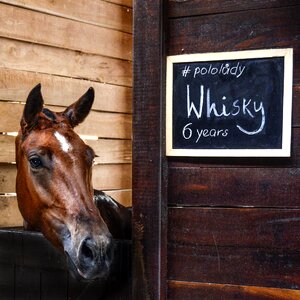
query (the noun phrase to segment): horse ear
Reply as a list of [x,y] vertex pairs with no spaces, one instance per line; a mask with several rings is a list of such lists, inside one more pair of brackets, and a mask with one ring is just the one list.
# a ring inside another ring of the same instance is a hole
[[91,109],[92,105],[94,101],[94,90],[91,86],[86,93],[82,96],[74,103],[67,108],[63,113],[68,119],[72,127],[74,127],[83,122],[89,113]]
[[27,98],[25,106],[23,113],[23,116],[22,121],[25,121],[26,125],[30,125],[35,121],[37,114],[41,112],[42,111],[44,102],[41,93],[41,84],[38,84],[31,90]]

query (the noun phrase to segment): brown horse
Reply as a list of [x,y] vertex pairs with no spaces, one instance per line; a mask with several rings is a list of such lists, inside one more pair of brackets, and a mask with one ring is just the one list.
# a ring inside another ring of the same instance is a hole
[[49,241],[57,248],[66,253],[71,268],[80,277],[86,279],[104,278],[109,274],[113,259],[114,245],[113,238],[130,238],[131,230],[131,212],[103,192],[93,190],[91,181],[93,160],[95,156],[94,151],[82,141],[80,137],[72,129],[84,120],[90,111],[94,100],[94,91],[91,87],[80,99],[62,112],[53,112],[43,107],[43,102],[40,83],[29,93],[21,121],[21,128],[16,139],[16,151],[17,173],[16,188],[19,208],[28,229],[40,230]]

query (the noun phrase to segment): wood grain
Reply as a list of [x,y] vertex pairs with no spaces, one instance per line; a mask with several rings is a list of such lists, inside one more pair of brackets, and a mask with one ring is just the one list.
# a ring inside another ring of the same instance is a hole
[[13,136],[9,136],[0,134],[0,150],[1,148],[0,155],[0,163],[10,163],[15,162],[15,137]]
[[132,159],[132,153],[131,140],[122,140],[102,139],[97,140],[85,140],[86,143],[93,148],[97,156],[93,161],[97,164],[110,164],[117,163],[115,164],[126,163],[131,163]]
[[132,190],[130,189],[126,189],[128,190],[105,190],[104,192],[111,196],[112,197],[118,202],[125,206],[126,207],[131,207],[132,205]]
[[15,192],[16,172],[16,165],[12,164],[0,164],[0,194],[9,193],[13,193]]
[[168,26],[169,30],[168,34],[167,55],[173,55],[187,53],[198,53],[227,51],[244,50],[267,48],[279,48],[290,47],[294,48],[294,83],[299,83],[300,79],[300,63],[299,59],[300,47],[300,41],[298,37],[298,29],[300,25],[300,21],[298,16],[299,6],[292,6],[290,7],[264,10],[263,13],[259,10],[210,15],[206,16],[175,19],[171,19]]
[[131,33],[132,31],[132,10],[121,6],[112,4],[107,1],[90,0],[86,1],[81,0],[73,2],[54,1],[48,2],[50,1],[26,0],[3,0],[1,2],[18,6],[62,17],[100,26]]
[[228,209],[224,208],[169,208],[168,221],[168,242],[174,244],[183,245],[187,245],[231,247],[235,249],[242,248],[281,249],[292,249],[296,250],[300,248],[300,242],[297,237],[300,230],[300,209],[280,209],[232,208]]
[[[112,113],[91,111],[84,123],[80,124],[75,130],[78,134],[85,135],[95,136],[105,138],[110,138],[131,139],[131,115],[126,114]],[[0,132],[18,132],[19,128],[19,122],[20,122],[24,107],[24,105],[17,103],[1,102],[0,109],[1,120],[0,123]],[[60,107],[47,107],[55,111],[63,111],[64,109]]]
[[300,190],[299,180],[300,172],[299,168],[249,168],[245,167],[241,168],[204,168],[194,167],[190,168],[169,168],[169,204],[201,206],[248,206],[271,207],[300,207]]
[[62,18],[25,9],[4,4],[0,4],[0,36],[42,44],[85,52],[88,53],[96,54],[128,60],[131,60],[132,46],[132,35],[114,30],[101,27],[72,20]]
[[129,189],[131,189],[132,185],[131,164],[113,164],[109,165],[97,165],[93,167],[93,174],[92,179],[94,189],[105,190]]
[[299,260],[300,258],[300,253],[298,249],[291,250],[287,249],[275,249],[269,248],[265,249],[261,249],[253,247],[248,248],[236,247],[223,247],[218,245],[210,246],[175,244],[170,243],[168,249],[168,259],[169,279],[183,281],[229,284],[240,285],[249,285],[265,287],[271,287],[293,289],[300,289],[300,283],[299,275],[300,267]]
[[193,300],[204,299],[208,300],[223,299],[255,300],[269,300],[273,299],[284,300],[298,300],[300,296],[300,290],[295,290],[272,288],[268,288],[252,286],[243,286],[222,284],[206,283],[183,282],[181,281],[168,281],[168,295],[169,299],[176,300],[188,299]]
[[[97,165],[93,167],[93,185],[95,189],[106,190],[131,189],[131,183],[132,179],[131,172],[131,164],[109,164],[107,165]],[[0,193],[15,193],[16,165],[12,164],[0,164]]]
[[5,227],[12,227],[23,226],[23,219],[19,211],[16,196],[0,196],[0,228]]
[[119,86],[99,83],[86,80],[82,80],[51,75],[7,69],[0,68],[1,75],[0,80],[0,100],[25,102],[30,91],[36,84],[41,83],[43,97],[46,104],[51,105],[68,106],[74,102],[92,86],[95,90],[95,100],[93,105],[93,109],[103,111],[119,112],[130,113],[132,109],[131,106],[131,102],[132,93],[131,88]]
[[299,4],[298,0],[287,0],[263,1],[256,0],[252,1],[242,0],[233,1],[223,0],[212,1],[206,0],[205,1],[201,0],[188,1],[168,0],[168,16],[173,18],[176,17],[187,17],[200,15],[215,14],[232,12],[237,11],[261,10],[266,8],[270,8],[290,6]]
[[163,122],[162,117],[163,111],[161,106],[164,100],[164,69],[163,65],[165,60],[163,37],[163,0],[153,1],[135,1],[134,12],[134,58],[134,92],[133,105],[134,109],[133,122],[134,131],[133,138],[133,221],[134,251],[133,288],[134,294],[132,299],[166,299],[166,227],[163,220],[166,220],[166,206],[165,197],[166,187],[163,179],[166,162],[165,157],[162,153],[163,138],[161,134],[162,130],[161,126]]
[[14,40],[4,38],[0,38],[0,66],[4,68],[9,69],[42,73],[82,79],[87,79],[98,82],[128,86],[132,86],[132,77],[131,62],[129,61],[106,57],[98,55],[88,54],[81,52],[53,47]]

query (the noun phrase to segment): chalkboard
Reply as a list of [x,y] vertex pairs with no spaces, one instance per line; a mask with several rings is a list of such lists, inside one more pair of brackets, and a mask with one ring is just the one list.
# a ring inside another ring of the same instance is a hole
[[167,68],[166,135],[167,155],[180,156],[290,156],[291,123],[292,81],[292,49],[273,49],[269,50],[260,50],[171,56],[167,57]]

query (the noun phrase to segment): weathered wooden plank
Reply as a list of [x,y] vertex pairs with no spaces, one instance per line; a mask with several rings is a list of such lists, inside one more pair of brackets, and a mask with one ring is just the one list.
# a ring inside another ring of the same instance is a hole
[[[95,189],[105,190],[131,189],[131,183],[132,179],[131,170],[131,164],[108,164],[106,165],[95,165],[93,168],[93,185]],[[16,165],[12,164],[0,164],[0,193],[14,193],[15,191]]]
[[133,147],[133,224],[134,247],[133,294],[133,299],[166,299],[166,218],[166,180],[165,173],[166,159],[162,152],[163,138],[161,134],[163,130],[162,108],[164,96],[164,66],[165,58],[164,53],[163,22],[164,1],[157,0],[153,1],[134,1],[134,12],[134,81],[134,96],[133,103],[134,109],[133,122],[134,126]]
[[169,168],[169,204],[201,206],[248,206],[271,207],[300,207],[300,187],[299,183],[300,177],[300,168],[246,168],[205,168],[194,167],[190,168]]
[[111,165],[97,165],[93,167],[93,185],[95,189],[104,190],[130,189],[131,189],[132,185],[132,179],[131,168],[132,168],[131,164],[113,164]]
[[92,109],[104,111],[110,111],[130,113],[131,111],[131,102],[132,92],[130,88],[93,82],[86,80],[82,80],[51,75],[14,70],[10,70],[1,68],[0,87],[0,99],[8,101],[18,101],[25,102],[30,91],[36,84],[41,83],[43,96],[46,104],[53,105],[68,106],[74,102],[92,86],[95,90],[95,100]]
[[16,171],[16,165],[12,164],[1,164],[0,167],[0,193],[14,193],[15,191]]
[[95,158],[95,163],[105,164],[110,163],[108,164],[115,163],[131,163],[132,159],[132,148],[131,144],[132,144],[131,140],[118,140],[102,139],[97,140],[86,140],[86,143],[93,148],[95,152],[98,157]]
[[125,206],[126,207],[131,207],[132,205],[132,190],[130,189],[126,190],[105,190],[104,192],[111,196],[112,197],[118,202]]
[[[91,111],[85,121],[74,129],[78,134],[108,138],[131,139],[131,115],[125,114],[103,112]],[[24,106],[23,104],[18,103],[0,102],[0,113],[1,117],[0,128],[0,132],[18,132],[20,120],[23,112]],[[49,107],[51,109],[58,111],[63,111],[65,108]]]
[[188,1],[168,0],[168,17],[186,17],[193,16],[210,14],[225,13],[237,11],[246,11],[256,9],[262,9],[269,8],[290,6],[299,4],[298,0],[278,0],[264,1],[256,0],[252,1],[242,0],[243,1],[237,0],[233,1],[223,0],[214,1],[204,0],[206,1],[200,0]]
[[0,3],[0,36],[6,37],[63,48],[112,57],[128,60],[132,59],[132,35],[127,33],[122,32],[76,21],[38,12]]
[[293,115],[292,124],[297,124],[298,128],[300,124],[300,85],[295,85],[293,88],[293,101],[292,105]]
[[23,219],[19,211],[16,196],[0,196],[0,228],[3,227],[12,227],[23,226]]
[[193,300],[204,299],[208,300],[223,299],[255,300],[269,300],[273,299],[282,300],[298,300],[300,296],[300,291],[298,290],[281,289],[275,288],[270,288],[251,286],[245,286],[229,285],[210,283],[182,282],[183,281],[168,281],[168,295],[169,299],[176,300],[188,299]]
[[83,123],[82,123],[74,130],[79,134],[86,135],[90,135],[97,136],[101,138],[112,138],[127,139],[131,139],[132,116],[128,114],[111,113],[99,112],[91,111]]
[[298,28],[300,27],[299,10],[299,5],[290,7],[264,10],[263,14],[260,10],[252,10],[241,12],[229,13],[187,18],[171,19],[169,23],[169,29],[167,51],[167,55],[172,55],[186,53],[197,53],[242,50],[258,49],[263,48],[291,47],[294,48],[294,83],[300,83],[300,40],[298,37]]
[[228,247],[238,248],[244,247],[280,249],[300,249],[300,242],[298,238],[300,229],[300,209],[271,209],[235,208],[231,209],[193,208],[170,208],[168,222],[168,242],[180,245],[188,245]]
[[0,163],[10,163],[15,162],[15,137],[13,136],[9,136],[0,134],[0,150],[1,148],[0,155]]
[[[85,140],[86,143],[93,148],[95,152],[98,157],[95,157],[94,162],[97,164],[127,163],[131,163],[131,142],[132,141],[128,140],[101,139],[97,140]],[[0,135],[0,163],[8,163],[15,162],[15,137],[6,135]]]
[[11,69],[50,74],[83,79],[87,79],[99,82],[113,84],[128,86],[132,86],[132,75],[131,62],[129,61],[112,58],[75,51],[42,45],[4,38],[0,38],[0,66],[7,69]]
[[42,12],[87,23],[105,27],[130,33],[132,32],[132,10],[118,5],[115,5],[106,1],[101,1],[95,0],[70,2],[56,1],[51,2],[34,0],[2,0],[1,2],[18,6]]
[[270,248],[262,249],[253,247],[247,248],[218,246],[217,241],[214,246],[202,246],[195,244],[184,245],[186,244],[169,243],[168,248],[168,278],[172,280],[200,282],[212,283],[211,282],[226,284],[248,285],[293,289],[300,289],[300,283],[299,275],[300,269],[300,251],[297,249],[291,250],[283,248],[281,249],[274,249]]

